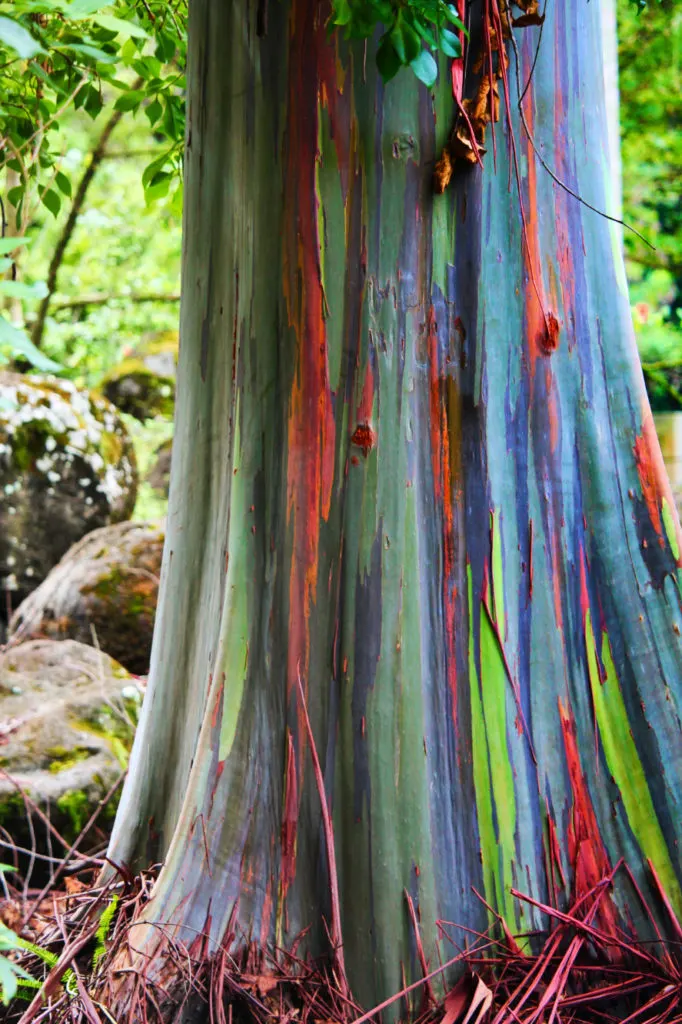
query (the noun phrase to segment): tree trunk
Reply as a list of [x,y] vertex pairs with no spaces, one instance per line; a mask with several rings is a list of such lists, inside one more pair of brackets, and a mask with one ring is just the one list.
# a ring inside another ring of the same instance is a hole
[[[302,684],[333,817],[346,968],[356,999],[369,1006],[421,974],[405,891],[416,906],[430,964],[453,953],[438,941],[438,919],[483,931],[490,919],[473,886],[517,933],[543,923],[511,898],[510,886],[551,901],[591,888],[624,856],[644,894],[654,893],[648,859],[681,914],[679,841],[682,837],[680,532],[643,385],[631,324],[618,228],[557,186],[534,156],[516,110],[517,80],[511,52],[512,121],[522,176],[518,196],[509,128],[499,122],[483,166],[459,170],[449,192],[433,197],[431,172],[454,115],[445,67],[433,97],[406,71],[384,88],[374,68],[374,45],[349,45],[328,31],[316,0],[271,2],[267,35],[259,36],[258,0],[193,0],[190,15],[189,113],[179,387],[167,540],[148,694],[110,849],[112,860],[138,866],[163,857],[162,873],[131,944],[158,958],[144,969],[161,976],[167,936],[191,946],[203,932],[212,951],[230,935],[285,945],[309,925],[308,948],[326,948],[321,916],[333,925],[325,836],[298,682]],[[538,151],[572,189],[601,210],[611,193],[600,5],[570,0],[549,5],[537,65],[523,105]],[[601,915],[648,934],[644,911],[620,878]],[[525,85],[534,57],[538,29],[518,29],[519,79]]]

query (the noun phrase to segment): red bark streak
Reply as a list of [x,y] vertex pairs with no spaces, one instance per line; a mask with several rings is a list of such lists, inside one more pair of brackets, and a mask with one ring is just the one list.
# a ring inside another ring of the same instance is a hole
[[658,535],[660,547],[665,547],[665,533],[661,513],[661,502],[664,497],[674,519],[678,545],[682,550],[682,535],[677,519],[675,503],[665,468],[651,413],[647,408],[643,416],[642,433],[637,437],[633,448],[644,500],[653,526]]
[[268,878],[263,902],[262,913],[260,939],[260,945],[262,949],[266,948],[269,940],[273,905],[273,882],[272,878]]
[[288,434],[288,484],[287,493],[288,521],[293,523],[293,551],[289,598],[288,693],[294,688],[299,670],[307,677],[309,646],[309,619],[317,584],[320,520],[327,517],[331,499],[335,433],[328,374],[323,290],[320,271],[316,184],[316,167],[318,159],[318,106],[324,81],[326,101],[336,93],[336,60],[314,0],[294,0],[291,22],[287,136],[288,142],[285,199],[284,288],[289,323],[296,336],[296,368],[290,399]]
[[[524,210],[524,239],[523,254],[526,279],[525,284],[525,311],[527,342],[531,359],[531,380],[534,376],[536,359],[540,356],[548,354],[546,347],[548,328],[545,314],[546,302],[544,293],[538,222],[535,156],[529,142],[526,142],[527,178],[527,206]],[[533,130],[532,110],[529,105],[526,109],[526,120],[531,134]]]
[[[569,233],[569,206],[576,201],[561,188],[557,187],[554,189],[555,209],[555,227],[557,240],[556,251],[558,263],[560,292],[564,319],[565,324],[574,323],[575,305],[575,288],[576,276]],[[557,60],[555,64],[554,111],[554,132],[553,136],[554,156],[557,174],[564,182],[573,176],[573,168],[568,149],[570,134],[566,130],[566,107],[564,102],[561,61]],[[565,40],[560,33],[561,19],[557,18],[554,45],[556,53],[560,53],[565,45]],[[576,338],[569,336],[568,341],[569,349]],[[525,108],[530,107],[530,93]],[[553,300],[558,301],[558,297],[553,295]]]
[[454,583],[455,571],[455,540],[453,486],[451,462],[451,431],[453,427],[449,417],[448,391],[451,381],[441,372],[437,326],[434,307],[429,305],[425,327],[429,367],[429,399],[431,454],[435,505],[441,509],[443,537],[443,570],[442,593],[446,647],[446,670],[451,697],[451,711],[453,722],[457,729],[457,697],[455,623],[457,613]]
[[[573,873],[574,898],[579,899],[594,888],[611,873],[610,861],[600,837],[598,824],[585,778],[580,765],[575,724],[570,712],[559,699],[559,711],[573,801],[571,820],[568,827],[568,854]],[[610,894],[605,893],[600,901],[597,914],[602,929],[608,934],[615,936],[618,932],[618,916]]]
[[225,680],[225,673],[222,673],[221,683],[216,699],[212,714],[211,725],[214,730],[218,722],[219,715],[222,708]]
[[373,370],[369,362],[366,367],[362,393],[356,409],[356,418],[359,423],[368,423],[371,421],[374,402],[375,383]]
[[285,786],[281,833],[281,877],[282,899],[286,896],[287,890],[295,875],[296,849],[296,836],[298,820],[298,792],[296,762],[292,733],[287,729],[287,761],[285,775]]
[[[548,844],[549,848],[550,870],[553,887],[555,870],[558,874],[562,887],[566,888],[566,880],[563,868],[561,856],[561,850],[559,842],[555,823],[548,810],[547,815]],[[554,906],[558,906],[558,901],[555,896]]]

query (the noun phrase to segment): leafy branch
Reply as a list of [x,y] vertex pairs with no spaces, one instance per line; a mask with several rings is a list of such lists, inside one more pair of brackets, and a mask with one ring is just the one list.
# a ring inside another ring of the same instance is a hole
[[468,36],[467,30],[454,5],[443,0],[340,0],[332,0],[331,26],[342,28],[347,39],[366,39],[373,36],[378,26],[386,28],[380,39],[376,55],[377,67],[385,82],[391,80],[402,67],[410,67],[419,80],[429,88],[435,84],[438,72],[435,56],[440,52],[451,58],[459,58],[462,54],[461,41],[455,29]]

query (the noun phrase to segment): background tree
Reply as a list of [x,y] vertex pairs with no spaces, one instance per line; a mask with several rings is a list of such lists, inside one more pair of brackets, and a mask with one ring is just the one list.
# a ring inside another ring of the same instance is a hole
[[[134,971],[110,972],[109,1006],[139,1013],[135,968],[173,992],[175,943],[210,952],[248,939],[287,946],[305,928],[310,950],[328,945],[321,917],[358,1000],[370,1005],[422,971],[405,892],[418,912],[427,959],[437,962],[439,919],[482,931],[491,920],[474,887],[514,933],[533,927],[540,918],[510,895],[512,886],[551,902],[594,892],[624,859],[663,928],[668,907],[680,913],[680,537],[634,345],[618,226],[588,207],[611,210],[613,182],[605,117],[601,11],[579,0],[548,6],[541,43],[532,4],[517,10],[510,64],[497,87],[510,118],[488,128],[483,166],[456,166],[452,187],[434,200],[431,175],[454,118],[450,76],[442,73],[433,96],[406,73],[384,86],[365,45],[330,36],[322,9],[310,0],[282,2],[194,0],[190,14],[189,105],[179,400],[164,575],[147,698],[110,850],[111,860],[135,868],[162,858],[161,875],[120,959]],[[465,94],[475,139],[458,121],[450,157],[479,147],[485,102],[476,110],[508,13],[489,0],[472,4]],[[612,891],[586,898],[604,928],[651,936],[651,923],[627,874],[617,873]],[[400,64],[419,58],[409,31],[395,21],[388,37]],[[335,859],[323,807],[333,808]]]

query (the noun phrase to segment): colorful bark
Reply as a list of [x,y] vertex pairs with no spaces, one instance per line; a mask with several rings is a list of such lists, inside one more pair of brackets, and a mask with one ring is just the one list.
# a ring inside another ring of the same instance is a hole
[[[648,857],[679,911],[682,774],[679,529],[652,427],[631,328],[618,229],[556,186],[535,158],[512,104],[521,175],[521,197],[510,184],[510,128],[497,125],[497,160],[460,173],[448,194],[433,198],[431,167],[452,119],[451,80],[444,67],[434,99],[407,73],[384,88],[368,54],[329,35],[314,0],[269,4],[267,36],[258,36],[257,0],[192,0],[184,274],[177,424],[163,583],[148,695],[111,847],[111,859],[140,865],[150,856],[166,857],[145,921],[164,920],[182,942],[205,930],[212,946],[250,936],[285,944],[310,925],[309,948],[322,949],[330,907],[325,839],[298,684],[302,683],[334,821],[346,966],[357,998],[369,1005],[421,973],[406,891],[419,917],[426,957],[436,965],[439,918],[485,930],[489,914],[471,890],[477,888],[514,933],[541,922],[509,895],[513,886],[541,901],[590,885],[623,855],[642,890],[653,898]],[[549,6],[538,63],[523,105],[540,153],[594,207],[608,206],[610,193],[599,5],[568,1]],[[620,925],[623,905],[644,935],[649,926],[625,881],[599,913]],[[522,84],[534,59],[536,29],[520,31]],[[136,947],[152,951],[160,932],[141,923],[131,936]]]

